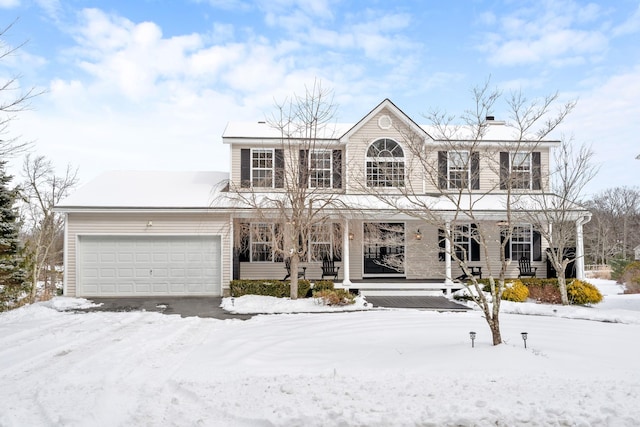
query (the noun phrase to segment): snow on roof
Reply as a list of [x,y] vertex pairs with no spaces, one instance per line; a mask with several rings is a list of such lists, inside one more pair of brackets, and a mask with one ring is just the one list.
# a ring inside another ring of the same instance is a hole
[[[228,122],[222,137],[224,143],[231,143],[230,139],[257,140],[265,139],[265,140],[282,138],[279,130],[264,122]],[[535,140],[535,136],[519,137],[515,128],[503,122],[496,121],[487,126],[481,140],[489,142],[529,140]],[[473,129],[467,126],[450,126],[445,129],[446,137],[442,136],[440,131],[434,126],[428,125],[419,125],[425,132],[435,140],[451,140],[468,141],[473,140]],[[317,134],[320,139],[338,140],[356,125],[353,123],[330,123]],[[545,138],[544,142],[556,142],[558,141]]]
[[[268,139],[281,138],[281,131],[262,120],[257,122],[228,122],[222,136],[224,140],[228,138],[253,139]],[[318,138],[325,139],[338,139],[352,127],[353,123],[329,123],[318,129]]]
[[96,208],[100,207],[109,208],[206,208],[211,207],[214,198],[228,178],[228,173],[224,172],[202,171],[181,172],[171,171],[110,171],[104,173],[80,188],[74,193],[60,202],[56,208],[62,211],[71,208]]

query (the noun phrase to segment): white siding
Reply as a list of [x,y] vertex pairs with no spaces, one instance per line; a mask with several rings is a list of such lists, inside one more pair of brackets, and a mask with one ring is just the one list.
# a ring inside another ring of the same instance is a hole
[[[229,235],[229,215],[215,214],[179,212],[173,213],[150,213],[68,213],[67,262],[65,269],[68,296],[76,296],[78,258],[77,247],[78,237],[84,235],[137,235],[142,236],[149,235],[220,236],[222,253],[221,267],[222,275],[222,291],[228,288],[230,277],[230,259],[226,256],[231,250]],[[151,220],[152,226],[148,225]]]

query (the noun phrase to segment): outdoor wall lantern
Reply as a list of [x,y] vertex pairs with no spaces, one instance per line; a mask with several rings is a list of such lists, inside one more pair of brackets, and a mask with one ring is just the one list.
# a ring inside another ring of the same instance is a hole
[[415,234],[415,239],[417,240],[421,240],[422,238],[422,232],[421,234],[420,229],[417,229],[417,230]]
[[147,223],[147,227],[152,227],[153,225],[153,221],[149,220]]
[[521,335],[524,342],[524,346],[525,350],[527,348],[527,344],[526,344],[528,336],[528,333],[526,332],[521,332]]
[[354,238],[354,234],[350,232],[348,235],[349,240],[353,240]]
[[472,348],[474,348],[474,343],[476,336],[476,332],[471,331],[469,334],[470,336],[470,338],[472,342]]

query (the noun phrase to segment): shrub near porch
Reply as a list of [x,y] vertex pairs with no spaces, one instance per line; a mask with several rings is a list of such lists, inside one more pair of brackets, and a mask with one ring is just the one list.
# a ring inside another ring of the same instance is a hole
[[[557,279],[526,278],[528,279],[505,279],[506,287],[501,299],[517,302],[522,302],[531,299],[541,303],[554,304],[561,304],[561,298]],[[567,289],[570,303],[575,305],[596,304],[602,301],[602,295],[597,288],[589,283],[575,279],[567,281]],[[482,279],[477,282],[485,286],[483,290],[488,291],[489,279]]]
[[[232,280],[230,283],[230,295],[234,297],[239,297],[245,295],[256,295],[271,296],[281,298],[285,298],[290,296],[290,282],[286,282],[277,280]],[[298,282],[298,298],[306,298],[310,292],[311,284],[310,280],[300,279]]]

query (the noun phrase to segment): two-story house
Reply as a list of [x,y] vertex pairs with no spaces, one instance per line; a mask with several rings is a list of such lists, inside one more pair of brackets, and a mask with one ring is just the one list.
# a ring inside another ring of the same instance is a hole
[[[102,175],[62,202],[57,209],[66,214],[65,243],[65,294],[71,296],[224,295],[232,279],[283,279],[287,250],[277,236],[288,227],[287,192],[301,190],[306,204],[318,214],[298,243],[307,279],[320,279],[322,260],[330,257],[340,269],[338,281],[342,286],[364,290],[453,289],[462,273],[458,260],[486,273],[499,271],[501,257],[516,260],[526,258],[546,278],[545,242],[523,213],[529,197],[545,197],[551,150],[560,143],[549,139],[532,143],[514,138],[507,124],[488,117],[483,132],[472,137],[463,128],[455,129],[444,138],[433,128],[418,125],[387,98],[355,124],[330,124],[311,140],[282,133],[266,122],[228,123],[221,140],[230,147],[230,173],[202,172],[113,172]],[[577,206],[567,217],[576,224],[576,267],[578,278],[584,274],[582,225],[591,215]],[[518,277],[518,262],[509,263],[508,276]],[[503,230],[506,223],[512,232],[505,241]]]

